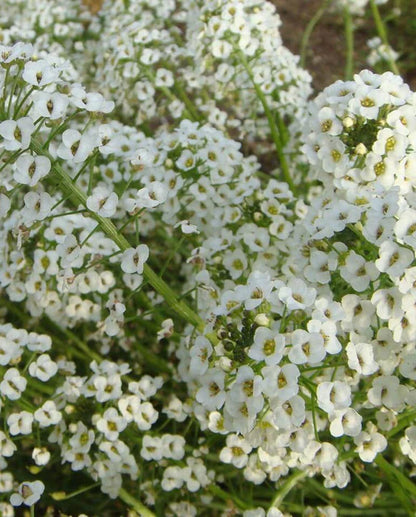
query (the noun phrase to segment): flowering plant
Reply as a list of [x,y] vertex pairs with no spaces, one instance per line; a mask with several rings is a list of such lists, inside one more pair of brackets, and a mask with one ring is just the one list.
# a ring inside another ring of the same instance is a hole
[[[312,99],[311,77],[280,37],[281,20],[271,3],[264,0],[155,1],[106,0],[94,15],[76,0],[27,2],[7,0],[1,16],[0,77],[0,400],[2,429],[0,433],[0,515],[14,516],[22,504],[33,514],[108,515],[174,516],[232,516],[255,517],[360,515],[371,507],[371,515],[413,515],[415,502],[416,404],[416,95],[397,73],[365,70],[330,85]],[[367,2],[335,3],[346,15],[346,28]],[[374,13],[384,2],[369,0]],[[389,52],[384,62],[394,62],[399,55]]]

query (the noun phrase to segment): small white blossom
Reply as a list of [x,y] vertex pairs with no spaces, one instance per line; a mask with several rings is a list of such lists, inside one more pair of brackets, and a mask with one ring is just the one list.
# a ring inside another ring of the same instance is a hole
[[145,244],[141,244],[135,248],[130,248],[123,252],[122,256],[121,265],[121,269],[126,273],[136,273],[140,275],[143,273],[144,264],[147,260],[149,256],[149,247]]

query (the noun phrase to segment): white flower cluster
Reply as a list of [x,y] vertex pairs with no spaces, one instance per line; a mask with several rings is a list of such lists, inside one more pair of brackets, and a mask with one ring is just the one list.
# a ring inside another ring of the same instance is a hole
[[367,45],[371,50],[367,58],[367,62],[369,66],[374,67],[378,64],[384,62],[395,62],[399,57],[399,53],[394,50],[390,45],[383,43],[379,37],[375,37],[368,40]]
[[[292,223],[294,214],[286,208],[292,199],[278,187],[262,192],[260,209],[249,224],[242,217],[233,223],[233,236],[195,278],[199,282],[198,303],[206,299],[208,323],[204,336],[188,337],[178,352],[181,362],[179,369],[196,401],[195,410],[202,427],[227,436],[226,447],[221,451],[220,460],[244,469],[245,479],[261,484],[267,476],[274,481],[294,468],[322,473],[327,487],[345,487],[351,479],[344,456],[335,445],[340,437],[363,461],[370,464],[388,445],[387,435],[414,408],[416,392],[414,386],[416,361],[414,317],[415,211],[413,190],[415,122],[414,95],[399,77],[386,73],[380,76],[365,70],[348,82],[338,82],[330,86],[310,104],[310,115],[305,126],[305,152],[317,177],[325,186],[311,196],[310,206],[299,205],[298,219]],[[400,442],[401,451],[412,459],[414,426],[409,426]],[[271,254],[271,264],[258,259]],[[285,238],[283,245],[277,245],[275,236]],[[359,391],[364,382],[369,386],[365,394]],[[248,228],[254,225],[252,241]],[[274,217],[280,218],[275,232]],[[227,277],[217,274],[225,268]]]
[[[416,95],[396,74],[362,71],[350,81],[336,81],[309,103],[310,76],[280,41],[280,19],[271,4],[262,0],[168,1],[106,0],[97,16],[89,15],[73,0],[64,8],[56,1],[6,1],[0,19],[3,43],[0,47],[0,397],[1,414],[0,449],[0,514],[14,516],[13,506],[43,504],[43,494],[53,495],[59,512],[75,512],[66,501],[85,491],[80,511],[98,515],[105,505],[120,513],[117,497],[143,515],[206,516],[283,517],[302,514],[334,517],[345,498],[354,506],[383,508],[386,501],[378,484],[359,492],[355,478],[377,478],[379,467],[396,486],[410,475],[416,461],[415,390],[416,372]],[[279,179],[261,171],[259,160],[249,152],[258,141],[257,155],[276,150]],[[306,495],[303,506],[290,491],[299,483]],[[81,82],[99,84],[104,94],[89,90]],[[96,484],[85,487],[85,475]],[[65,59],[72,54],[76,68]]]
[[[264,150],[271,150],[266,138],[270,131],[262,102],[258,98],[257,89],[263,92],[269,108],[276,117],[293,119],[293,131],[297,131],[305,110],[306,99],[311,94],[310,75],[298,65],[298,59],[282,43],[279,32],[281,21],[272,4],[261,0],[194,2],[184,4],[179,1],[156,3],[149,9],[147,0],[127,4],[121,0],[107,0],[103,5],[97,17],[93,18],[90,28],[98,40],[90,42],[96,67],[95,83],[115,97],[127,119],[140,124],[162,115],[176,118],[186,118],[196,121],[205,121],[217,128],[250,142],[254,133],[263,140]],[[183,27],[179,38],[178,25]]]

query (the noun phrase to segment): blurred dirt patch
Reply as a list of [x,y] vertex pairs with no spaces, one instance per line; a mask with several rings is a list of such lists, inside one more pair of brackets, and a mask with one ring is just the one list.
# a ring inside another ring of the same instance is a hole
[[82,0],[82,3],[88,7],[90,11],[94,14],[98,12],[100,9],[103,2],[103,0]]
[[[306,67],[313,77],[313,84],[317,92],[337,79],[344,79],[345,53],[344,24],[341,16],[326,12],[319,21],[312,34],[306,56]],[[414,44],[416,37],[416,0],[397,0],[400,10],[400,14],[392,18],[388,16],[390,4],[380,11],[389,19],[387,30],[390,42],[395,50],[399,51],[401,57],[398,64],[403,76],[412,88],[416,89],[416,48]],[[322,4],[322,0],[270,0],[276,7],[282,19],[281,33],[285,45],[296,54],[300,53],[302,36],[308,23]],[[362,25],[355,28],[354,35],[354,64],[356,72],[369,67],[365,60],[368,52],[367,40],[377,35],[372,18],[369,14],[363,19],[354,20]]]
[[[345,46],[343,20],[340,16],[325,12],[312,33],[307,50],[305,66],[312,76],[315,90],[319,91],[336,80],[344,78],[345,54]],[[285,44],[294,54],[300,54],[302,37],[306,27],[321,5],[323,0],[270,0],[276,7],[282,19],[281,35]],[[365,31],[356,28],[354,36],[355,43],[354,62],[357,71],[368,66],[365,63],[366,42],[368,38],[368,27]]]

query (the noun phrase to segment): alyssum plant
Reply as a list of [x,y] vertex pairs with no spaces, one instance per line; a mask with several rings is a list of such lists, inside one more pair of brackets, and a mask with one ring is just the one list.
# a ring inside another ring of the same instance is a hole
[[[12,517],[20,504],[41,515],[125,515],[128,510],[142,516],[264,516],[412,515],[416,499],[416,486],[412,481],[416,460],[416,259],[416,96],[398,75],[365,70],[346,81],[336,81],[310,102],[310,77],[279,38],[280,19],[271,4],[261,0],[169,1],[106,1],[97,15],[89,15],[73,0],[64,9],[59,2],[5,2],[0,57],[0,401],[0,515]],[[279,166],[262,172],[272,154]]]

